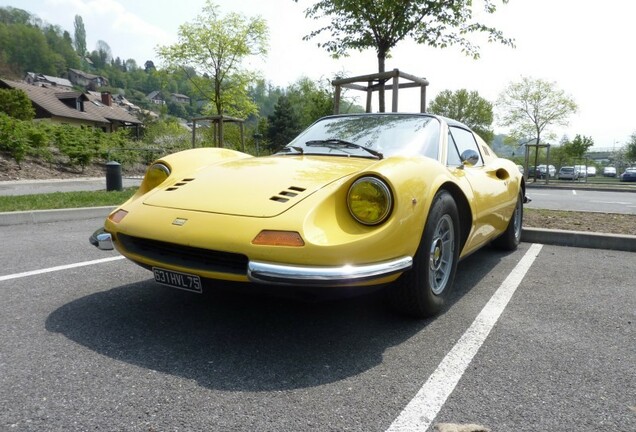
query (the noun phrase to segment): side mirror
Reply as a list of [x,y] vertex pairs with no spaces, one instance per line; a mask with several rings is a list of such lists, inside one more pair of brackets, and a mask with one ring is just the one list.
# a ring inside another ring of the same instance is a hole
[[476,151],[471,149],[467,149],[461,154],[460,158],[464,166],[472,166],[476,165],[479,161],[480,160],[479,155]]

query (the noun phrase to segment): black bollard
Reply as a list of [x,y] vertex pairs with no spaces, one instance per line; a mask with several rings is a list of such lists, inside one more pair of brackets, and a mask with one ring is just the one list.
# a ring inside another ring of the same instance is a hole
[[122,177],[121,164],[115,161],[110,161],[106,163],[106,191],[120,191],[123,189],[122,182]]

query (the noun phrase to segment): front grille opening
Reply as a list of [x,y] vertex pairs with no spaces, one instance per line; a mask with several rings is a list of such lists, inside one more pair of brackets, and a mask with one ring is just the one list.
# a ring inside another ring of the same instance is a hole
[[246,255],[193,247],[121,234],[117,234],[117,239],[127,251],[153,260],[158,262],[194,270],[210,271],[243,275],[247,274],[248,259]]

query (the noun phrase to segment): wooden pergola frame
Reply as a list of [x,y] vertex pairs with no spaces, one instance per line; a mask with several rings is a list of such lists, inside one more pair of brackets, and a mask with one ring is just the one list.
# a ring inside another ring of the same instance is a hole
[[[546,161],[546,174],[545,183],[549,185],[549,180],[550,174],[549,170],[550,164],[550,152],[551,144],[534,144],[526,144],[525,147],[524,174],[523,174],[526,181],[529,179],[529,171],[530,149],[532,147],[534,147],[535,155],[535,162],[538,158],[538,152],[543,148],[547,148]],[[534,180],[537,181],[537,167],[536,163],[535,163],[534,172]]]
[[[421,78],[399,71],[399,69],[393,69],[392,71],[347,78],[337,79],[332,81],[332,85],[335,86],[334,105],[334,114],[340,114],[340,101],[342,88],[358,90],[366,92],[367,96],[366,101],[366,112],[370,114],[371,110],[372,95],[374,91],[378,91],[382,88],[386,88],[387,81],[392,80],[391,86],[389,87],[392,91],[392,112],[398,112],[398,93],[399,89],[420,87],[420,112],[424,113],[426,110],[426,88],[429,84],[428,80]],[[400,82],[401,78],[411,82]],[[364,83],[364,86],[358,83]]]
[[196,125],[197,121],[210,121],[213,125],[213,142],[215,147],[224,147],[224,141],[223,124],[229,122],[238,124],[240,129],[240,135],[242,151],[245,152],[244,127],[244,119],[222,115],[214,115],[216,116],[211,116],[192,118],[192,147],[195,148],[196,142]]

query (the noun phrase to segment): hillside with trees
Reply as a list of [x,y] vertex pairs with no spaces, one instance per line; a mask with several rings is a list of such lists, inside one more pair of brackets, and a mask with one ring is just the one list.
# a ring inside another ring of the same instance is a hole
[[[184,46],[191,46],[186,37],[204,37],[212,31],[220,44],[234,36],[232,32],[245,22],[245,28],[254,28],[255,22],[238,14],[221,15],[214,3],[208,2],[198,20],[183,27],[193,32],[181,35],[184,44],[160,48],[159,54],[168,66],[159,69],[151,59],[124,59],[118,56],[106,41],[98,41],[94,49],[90,51],[86,44],[87,29],[81,16],[75,15],[73,33],[56,25],[45,22],[33,13],[14,7],[0,7],[0,78],[21,81],[28,72],[67,79],[70,68],[106,78],[109,86],[98,89],[124,98],[139,109],[136,115],[145,123],[139,140],[124,132],[105,138],[100,138],[101,131],[79,129],[75,130],[49,123],[31,122],[32,115],[15,115],[21,109],[29,111],[30,103],[18,92],[3,91],[0,95],[0,151],[19,166],[30,158],[36,158],[50,165],[62,165],[68,169],[81,171],[95,162],[112,156],[124,162],[131,159],[131,149],[145,149],[137,152],[154,156],[192,146],[192,134],[186,123],[192,118],[216,114],[221,111],[245,118],[246,150],[252,153],[268,153],[285,144],[280,138],[295,135],[318,118],[332,113],[333,93],[329,81],[318,82],[302,77],[286,88],[273,86],[257,74],[243,71],[237,63],[232,70],[219,71],[218,76],[227,77],[225,82],[214,82],[215,70],[201,68],[194,60],[197,53],[184,51]],[[224,146],[239,148],[239,131],[229,126],[224,138]],[[210,145],[214,142],[210,127],[198,135],[197,145]],[[264,47],[268,41],[266,23],[259,20],[260,45]],[[295,113],[292,120],[284,117],[288,109]],[[363,110],[349,102],[351,111]],[[84,93],[87,89],[76,86],[76,90]],[[190,102],[176,101],[174,95]],[[232,47],[237,47],[237,40],[231,40]],[[242,55],[251,54],[251,46]],[[264,54],[264,49],[258,48],[259,53]]]

